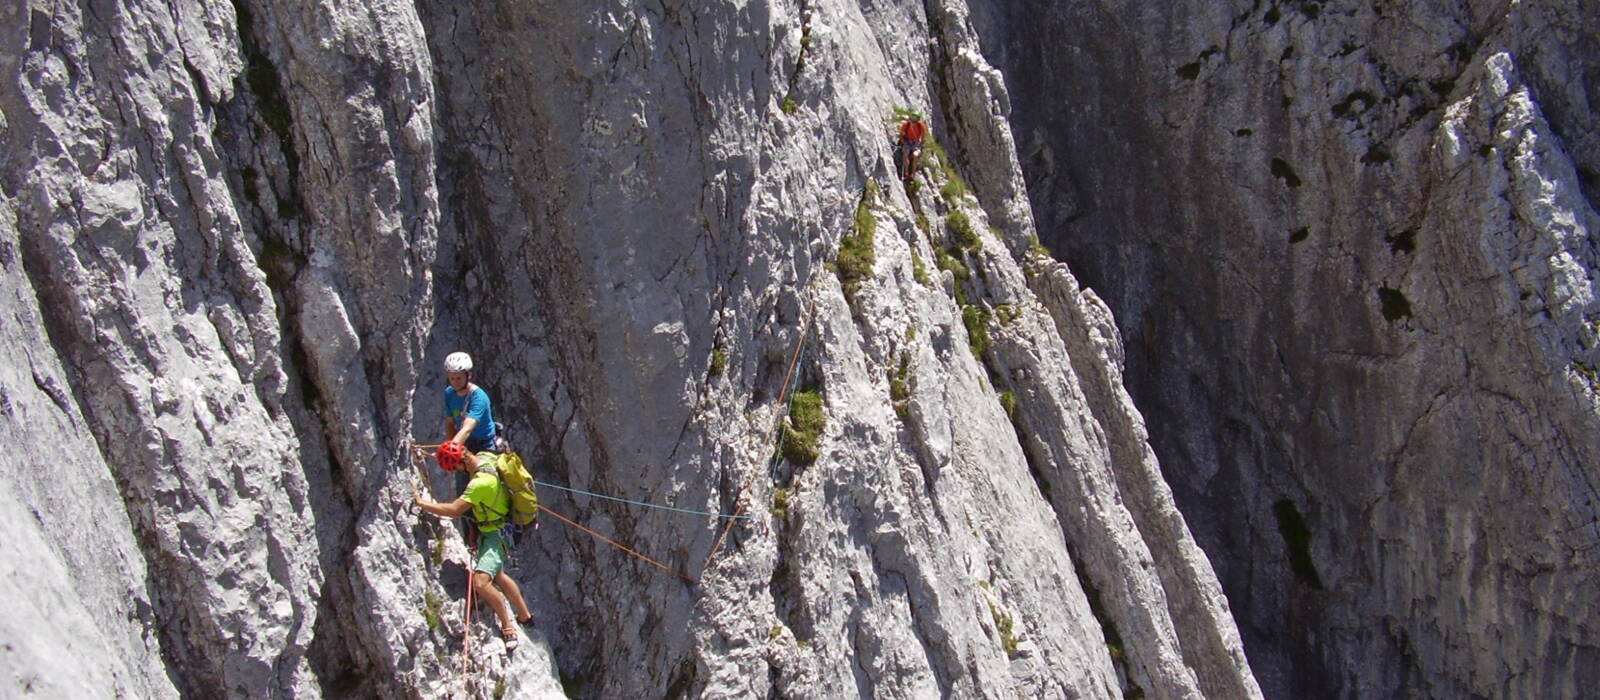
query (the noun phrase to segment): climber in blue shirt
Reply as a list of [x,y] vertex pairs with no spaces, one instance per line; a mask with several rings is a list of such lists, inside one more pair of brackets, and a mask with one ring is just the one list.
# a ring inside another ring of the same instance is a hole
[[444,364],[449,385],[444,389],[444,425],[446,440],[463,443],[470,452],[501,452],[497,438],[497,425],[494,420],[491,402],[487,392],[471,381],[472,359],[466,352],[456,352],[447,356]]

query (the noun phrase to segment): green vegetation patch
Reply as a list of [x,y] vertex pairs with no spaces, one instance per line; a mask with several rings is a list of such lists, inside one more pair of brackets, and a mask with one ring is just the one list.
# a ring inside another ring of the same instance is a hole
[[974,356],[981,359],[990,344],[987,328],[989,314],[973,305],[964,305],[962,309],[962,318],[968,333],[969,346]]
[[936,264],[940,269],[952,272],[958,284],[967,280],[970,276],[970,271],[961,259],[962,253],[959,249],[936,249]]
[[875,263],[875,234],[877,222],[869,204],[874,198],[874,191],[869,187],[864,193],[856,209],[852,231],[841,238],[839,251],[835,264],[835,271],[848,297],[853,297],[863,280],[870,277]]
[[803,391],[794,393],[791,399],[788,421],[784,428],[781,448],[784,458],[792,464],[801,465],[810,465],[819,457],[818,442],[826,422],[820,393],[813,391]]
[[888,371],[888,379],[891,402],[898,417],[902,420],[909,418],[909,381],[908,383],[910,355],[903,351],[898,368]]
[[981,248],[981,241],[969,218],[963,211],[955,210],[948,215],[945,222],[954,242],[963,249],[975,250]]
[[1016,395],[1014,391],[1009,390],[999,393],[999,400],[1009,419],[1014,422],[1016,421],[1018,404]]
[[712,350],[709,371],[709,375],[713,377],[719,376],[725,372],[727,361],[727,352],[719,347]]
[[968,191],[967,183],[956,170],[947,151],[930,134],[925,140],[924,151],[931,157],[924,160],[938,169],[945,183],[941,188],[940,194],[947,203],[953,203],[964,197]]
[[1587,380],[1588,387],[1592,391],[1600,392],[1600,370],[1593,366],[1581,361],[1577,361],[1572,364],[1574,370],[1576,371]]
[[1015,623],[1010,615],[1002,613],[993,602],[988,602],[989,608],[999,634],[1002,648],[1007,654],[1008,658],[1016,658],[1019,651],[1019,640],[1015,633]]
[[787,517],[789,502],[789,494],[788,489],[780,487],[774,490],[772,506],[769,512],[775,517],[781,520]]
[[1041,242],[1037,235],[1029,238],[1028,252],[1033,256],[1042,259],[1051,259],[1052,256],[1050,252]]
[[895,106],[892,110],[891,116],[884,122],[889,125],[897,125],[915,116],[918,116],[918,112],[907,107],[901,106]]
[[1010,304],[999,304],[995,310],[995,314],[1002,325],[1009,325],[1019,319],[1022,312],[1017,306]]
[[912,267],[913,279],[918,283],[924,285],[930,285],[931,281],[924,263],[920,257],[913,253],[912,256]]
[[430,591],[425,593],[424,598],[424,606],[422,612],[427,625],[430,631],[437,630],[441,623],[441,615],[443,607],[442,599],[434,593]]
[[940,187],[940,196],[948,203],[953,204],[959,201],[966,195],[967,191],[964,183],[958,180],[948,180]]

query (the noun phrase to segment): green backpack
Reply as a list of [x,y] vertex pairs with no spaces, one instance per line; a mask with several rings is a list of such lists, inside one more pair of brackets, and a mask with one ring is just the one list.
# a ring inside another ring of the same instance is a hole
[[480,460],[487,461],[492,460],[501,484],[510,492],[511,520],[515,525],[526,525],[535,521],[539,510],[538,500],[534,487],[534,480],[518,454],[512,452],[508,452],[504,454],[480,453]]

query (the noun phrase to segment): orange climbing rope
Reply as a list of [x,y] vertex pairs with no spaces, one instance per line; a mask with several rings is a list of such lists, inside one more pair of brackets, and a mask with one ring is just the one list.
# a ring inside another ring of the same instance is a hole
[[[574,521],[554,511],[545,505],[541,505],[540,510],[628,554],[676,576],[691,584],[695,583],[694,579]],[[815,299],[808,304],[805,320],[782,381],[777,405],[785,406],[797,364],[814,318]],[[728,522],[719,535],[701,568],[702,572],[710,566],[734,522],[738,520],[744,506],[742,498],[760,472],[755,470],[739,488],[733,516],[727,517]],[[469,566],[467,587],[467,629],[463,647],[467,659],[463,665],[464,674],[470,673],[469,662],[471,606],[473,597],[472,573]],[[412,444],[413,455],[418,458],[419,474],[426,485],[426,476],[419,459],[430,455],[428,450],[437,449],[438,445],[422,445]],[[787,412],[783,411],[775,417],[772,429],[765,441],[769,444],[776,438],[776,434]]]
[[568,524],[605,542],[610,545],[676,576],[688,582],[693,583],[688,577],[651,558],[640,553],[604,536],[599,533],[553,511],[546,506],[540,505],[541,512],[547,513]]
[[[806,317],[783,380],[777,402],[777,406],[785,406],[793,375],[812,321],[814,317],[815,299],[808,305]],[[714,543],[701,569],[702,573],[709,568],[736,519],[729,519]],[[760,472],[755,469],[737,492],[734,515],[739,515],[744,507],[744,495]],[[785,409],[775,417],[773,427],[764,444],[771,444],[787,413]]]

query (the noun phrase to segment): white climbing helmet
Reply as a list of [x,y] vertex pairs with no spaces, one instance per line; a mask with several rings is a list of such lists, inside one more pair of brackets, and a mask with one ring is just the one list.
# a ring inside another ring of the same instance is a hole
[[447,356],[444,363],[446,372],[464,372],[471,371],[473,367],[471,356],[464,352],[454,352]]

